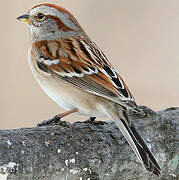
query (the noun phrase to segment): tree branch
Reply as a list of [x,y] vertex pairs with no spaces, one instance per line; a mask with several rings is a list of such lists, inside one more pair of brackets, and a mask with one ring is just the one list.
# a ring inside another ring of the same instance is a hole
[[149,179],[151,180],[158,179],[162,180],[179,179],[179,146],[178,142],[179,138],[178,131],[179,133],[179,108],[170,108],[166,110],[158,112],[154,112],[146,107],[141,107],[146,113],[145,117],[139,117],[139,115],[132,113],[130,115],[132,120],[159,162],[162,170],[162,176],[158,177],[150,174],[142,167],[126,141],[115,125],[112,121],[106,122],[110,125],[104,124],[84,123],[76,122],[72,124],[62,121],[57,125],[53,124],[48,126],[38,127],[7,130],[0,130],[0,180],[43,180],[116,180],[130,180],[135,179],[142,180]]

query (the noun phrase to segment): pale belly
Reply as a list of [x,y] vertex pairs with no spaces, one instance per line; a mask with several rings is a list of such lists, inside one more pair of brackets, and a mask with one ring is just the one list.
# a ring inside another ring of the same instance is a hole
[[105,117],[106,115],[104,111],[102,110],[104,109],[102,104],[100,100],[101,100],[101,97],[96,96],[72,86],[72,85],[65,81],[59,78],[55,77],[51,75],[47,75],[47,73],[45,73],[41,74],[31,67],[31,69],[37,81],[45,93],[54,101],[60,106],[67,110],[70,110],[74,108],[78,108],[79,111],[76,113],[90,117]]
[[60,106],[67,110],[70,110],[74,108],[78,108],[79,112],[77,113],[88,116],[100,117],[104,117],[105,115],[102,111],[101,113],[100,105],[98,102],[98,98],[95,96],[80,90],[74,87],[73,87],[62,80],[54,79],[49,78],[52,80],[39,81],[39,83],[42,88],[47,95]]

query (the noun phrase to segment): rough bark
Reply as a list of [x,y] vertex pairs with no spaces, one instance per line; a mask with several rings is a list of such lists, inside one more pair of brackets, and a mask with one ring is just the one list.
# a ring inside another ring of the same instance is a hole
[[60,123],[47,126],[7,130],[0,130],[0,180],[43,180],[116,180],[148,180],[146,179],[155,180],[170,180],[179,178],[179,133],[179,108],[171,108],[158,112],[154,112],[146,107],[142,107],[145,111],[145,117],[139,117],[138,115],[131,112],[130,116],[140,133],[141,134],[159,162],[162,170],[162,174],[160,177],[150,174],[142,167],[126,141],[115,125],[112,121],[108,121],[107,124],[84,123],[76,122],[72,124],[68,122],[62,121]]

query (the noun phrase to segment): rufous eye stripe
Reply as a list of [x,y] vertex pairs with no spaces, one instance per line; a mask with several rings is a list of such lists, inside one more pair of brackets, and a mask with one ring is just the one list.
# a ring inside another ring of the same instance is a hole
[[72,29],[64,24],[59,18],[54,16],[48,15],[46,15],[47,19],[50,19],[55,20],[58,26],[59,30],[65,31],[65,32],[69,31],[73,31],[75,29]]

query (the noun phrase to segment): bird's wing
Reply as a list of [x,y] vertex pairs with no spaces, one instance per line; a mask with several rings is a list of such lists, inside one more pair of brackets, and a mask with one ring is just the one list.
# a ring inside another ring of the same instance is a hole
[[77,38],[68,38],[57,41],[42,41],[34,43],[34,45],[38,50],[40,57],[38,63],[39,68],[40,68],[47,72],[58,76],[66,81],[70,83],[74,86],[83,90],[99,96],[104,97],[117,103],[126,106],[126,107],[140,112],[138,109],[134,99],[125,83],[118,73],[115,71],[113,67],[109,62],[104,54],[97,46],[94,42],[85,39]]

